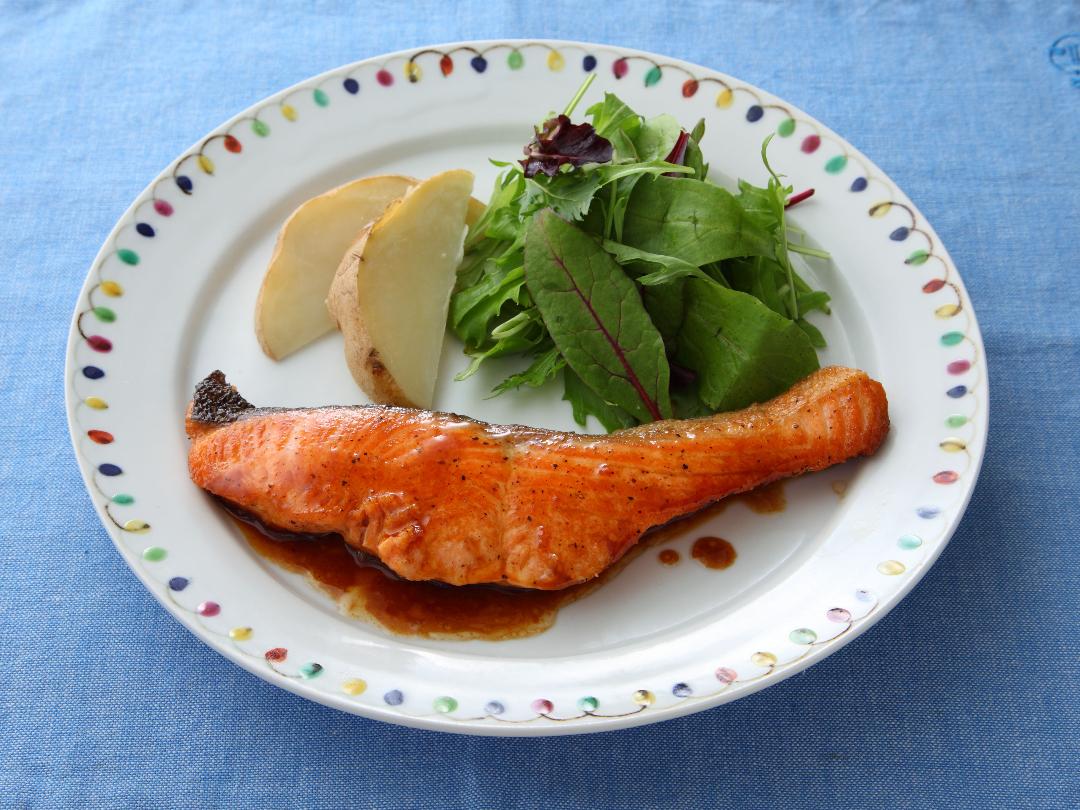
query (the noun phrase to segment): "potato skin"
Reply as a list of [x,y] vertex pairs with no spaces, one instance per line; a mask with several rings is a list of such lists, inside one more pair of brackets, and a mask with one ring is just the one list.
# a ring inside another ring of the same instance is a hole
[[[346,363],[356,383],[375,403],[396,405],[406,407],[417,407],[404,394],[381,360],[361,317],[358,299],[357,275],[363,261],[363,250],[375,223],[371,223],[365,227],[343,258],[331,285],[326,302],[328,311],[337,324],[344,337]],[[396,201],[387,209],[387,213],[400,202]]]
[[[280,360],[305,346],[333,328],[333,317],[319,316],[330,285],[321,290],[314,289],[299,276],[294,263],[285,256],[289,252],[296,252],[297,241],[312,232],[314,218],[326,218],[343,204],[355,207],[362,195],[367,194],[369,219],[361,220],[348,236],[354,243],[361,228],[376,220],[400,198],[390,199],[387,194],[402,195],[420,182],[417,178],[401,175],[377,175],[351,181],[307,200],[293,211],[281,227],[257,297],[254,320],[256,337],[264,353],[273,360]],[[487,207],[473,197],[469,199],[467,224],[471,225]],[[307,312],[289,326],[284,326],[281,320],[293,317],[302,310]],[[312,312],[310,303],[314,297],[320,308]],[[334,268],[340,267],[340,256],[331,260]]]
[[[401,242],[400,228],[404,226],[406,230],[422,216],[423,204],[402,205],[407,199],[415,201],[414,191],[422,197],[434,188],[425,181],[410,188],[400,197],[389,203],[379,217],[364,227],[345,253],[338,265],[326,297],[325,305],[330,319],[343,334],[346,363],[357,385],[376,403],[424,409],[431,406],[429,401],[420,402],[407,394],[381,354],[371,326],[367,319],[374,304],[370,291],[362,294],[360,282],[371,277],[366,274],[377,272],[374,266],[365,266],[365,261],[373,261],[371,254],[376,242],[384,246]],[[464,211],[464,225],[470,225],[483,214],[487,206],[468,196]],[[472,175],[462,170],[454,170],[444,175],[468,175],[471,184]],[[385,268],[380,266],[379,273],[385,274]]]
[[[261,285],[255,308],[255,335],[264,353],[273,360],[281,360],[334,328],[322,305],[329,282],[328,272],[339,265],[340,256],[323,256],[316,268],[297,263],[297,256],[306,253],[299,246],[309,243],[317,227],[320,243],[346,245],[353,241],[360,228],[379,217],[393,201],[420,182],[416,178],[400,175],[378,175],[350,181],[306,201],[293,211],[279,230],[274,249]],[[342,215],[346,211],[361,218],[350,229]],[[336,236],[326,237],[327,226]],[[324,286],[319,289],[319,279]]]

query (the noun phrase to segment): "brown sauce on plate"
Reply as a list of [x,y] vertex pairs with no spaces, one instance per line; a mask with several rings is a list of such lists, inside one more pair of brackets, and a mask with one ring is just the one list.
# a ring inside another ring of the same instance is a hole
[[721,510],[729,504],[738,501],[742,502],[755,513],[760,514],[780,513],[786,508],[787,502],[783,487],[783,482],[778,481],[747,492],[731,496],[717,504]]
[[357,560],[339,535],[284,540],[272,538],[253,526],[237,519],[237,523],[251,547],[260,555],[288,570],[304,574],[337,602],[343,613],[372,621],[397,634],[436,638],[500,640],[530,636],[542,632],[553,624],[559,608],[580,598],[609,577],[607,573],[593,581],[558,591],[546,591],[477,586],[454,587],[439,583],[403,580],[373,563]]
[[[307,536],[272,536],[234,513],[234,520],[253,551],[288,571],[304,574],[335,601],[344,614],[375,622],[396,634],[433,638],[503,640],[537,635],[553,625],[560,608],[583,597],[613,578],[642,552],[677,537],[721,511],[728,502],[723,501],[700,512],[649,532],[622,558],[594,580],[554,592],[478,585],[456,587],[434,582],[419,582],[400,579],[371,556],[354,553],[339,535]],[[785,502],[778,484],[767,486],[768,493],[751,492],[736,496],[757,512],[782,510]],[[659,553],[660,562],[672,566],[680,560],[679,552],[666,548]],[[694,547],[694,557],[699,558],[698,540]],[[732,547],[728,564],[736,557]]]
[[706,536],[697,539],[692,546],[691,555],[703,565],[708,568],[721,570],[729,567],[735,562],[737,555],[735,548],[729,541],[718,537]]
[[664,549],[659,552],[658,557],[660,563],[670,566],[677,564],[680,560],[680,555],[675,549]]

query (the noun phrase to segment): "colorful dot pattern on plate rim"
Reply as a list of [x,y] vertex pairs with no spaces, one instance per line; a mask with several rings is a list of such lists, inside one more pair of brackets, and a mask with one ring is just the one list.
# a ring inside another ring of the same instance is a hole
[[[933,315],[942,322],[943,375],[953,380],[941,393],[952,400],[973,399],[980,380],[978,357],[955,355],[966,344],[973,349],[966,324],[952,325],[966,308],[949,262],[936,252],[932,236],[920,226],[914,209],[892,198],[892,184],[874,174],[844,144],[780,104],[765,103],[755,89],[712,76],[694,76],[682,65],[662,63],[642,54],[621,55],[602,47],[540,43],[498,43],[477,47],[462,45],[448,50],[420,49],[398,65],[391,61],[376,67],[366,81],[353,74],[373,69],[370,63],[360,63],[321,78],[317,84],[297,87],[204,140],[198,149],[181,157],[152,190],[147,206],[139,206],[129,227],[119,229],[93,271],[97,278],[74,322],[78,336],[98,360],[75,366],[79,419],[107,409],[108,358],[116,346],[106,331],[121,315],[125,287],[103,274],[113,260],[131,269],[142,266],[138,240],[152,240],[177,212],[173,203],[157,195],[160,184],[170,182],[186,197],[191,197],[222,168],[205,151],[219,141],[229,157],[243,157],[245,137],[271,138],[276,127],[302,121],[295,99],[307,94],[314,106],[305,116],[369,92],[394,90],[399,86],[450,78],[463,69],[484,76],[502,59],[508,72],[520,71],[527,59],[541,57],[550,72],[562,72],[575,65],[584,73],[605,69],[600,58],[610,59],[606,68],[617,82],[638,80],[648,89],[672,78],[680,82],[680,95],[687,100],[703,92],[714,92],[717,114],[737,113],[740,98],[749,102],[740,112],[747,126],[771,126],[778,137],[787,139],[802,131],[798,149],[806,155],[823,155],[820,168],[827,175],[851,174],[847,192],[861,195],[876,185],[891,198],[870,203],[866,215],[879,220],[895,214],[907,219],[883,235],[892,244],[918,240],[902,263],[909,269],[933,268],[930,278],[919,282],[920,289],[932,302]],[[711,688],[680,681],[660,688],[679,701],[707,699],[737,684],[755,681],[797,664],[815,648],[836,641],[873,613],[878,603],[872,591],[861,588],[853,594],[853,603],[870,604],[858,616],[846,606],[831,607],[822,618],[841,629],[824,639],[806,626],[791,630],[787,641],[802,650],[783,661],[772,651],[759,651],[750,656],[746,675],[728,666],[717,667]],[[488,700],[481,715],[460,717],[458,699],[442,694],[429,703],[430,712],[456,720],[516,723],[622,717],[645,711],[656,702],[655,689],[642,687],[627,696],[634,709],[606,714],[598,697],[583,695],[565,708],[542,696],[532,699],[525,719],[506,719],[507,707],[502,700]],[[318,680],[325,670],[317,661],[303,661],[288,669],[288,649],[247,644],[257,638],[257,630],[244,624],[223,630],[203,623],[245,655],[260,659],[279,676],[306,681]],[[151,532],[150,523],[125,513],[138,499],[99,484],[98,478],[116,479],[126,474],[115,462],[97,461],[91,481],[101,497],[99,506],[111,524],[130,536]],[[170,572],[160,581],[165,595],[179,608],[201,619],[213,619],[224,612],[224,606],[209,598],[189,608],[175,599],[195,578]],[[336,691],[353,699],[370,694],[367,681],[353,673],[338,679]],[[168,557],[167,549],[148,544],[135,552],[142,563],[160,568]],[[890,557],[875,566],[878,576],[895,577],[911,571],[913,565]],[[93,425],[81,432],[88,443],[102,448],[118,440],[113,433]],[[392,687],[372,699],[386,707],[399,708],[408,705],[406,692]],[[951,434],[940,439],[939,448],[947,454],[967,456],[967,439]],[[948,416],[943,426],[954,432],[971,424],[977,401],[966,412]],[[895,540],[894,550],[911,553],[925,544],[920,534],[906,534]],[[936,472],[931,480],[942,487],[957,483],[967,470],[949,468]],[[934,504],[919,504],[911,513],[926,521],[941,512]],[[115,506],[125,509],[124,518],[113,513]],[[574,59],[566,58],[572,49],[582,53]],[[86,447],[77,445],[84,460]]]

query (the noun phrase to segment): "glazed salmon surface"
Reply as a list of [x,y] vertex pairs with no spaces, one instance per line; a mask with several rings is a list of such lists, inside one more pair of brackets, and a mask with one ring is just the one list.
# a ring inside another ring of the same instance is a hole
[[832,366],[819,371],[772,401],[740,411],[698,419],[662,421],[600,437],[514,426],[489,425],[449,414],[380,406],[269,410],[254,409],[228,387],[219,371],[201,383],[188,414],[189,470],[194,483],[275,529],[301,533],[340,533],[351,546],[369,552],[403,578],[461,584],[494,583],[536,589],[558,589],[593,578],[632,547],[645,532],[728,496],[785,477],[821,469],[877,450],[889,429],[887,402],[882,386],[860,371]]

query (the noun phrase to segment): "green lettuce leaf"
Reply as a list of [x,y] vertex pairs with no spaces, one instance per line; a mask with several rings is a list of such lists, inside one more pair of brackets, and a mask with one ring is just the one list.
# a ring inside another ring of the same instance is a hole
[[775,397],[820,367],[809,337],[798,324],[774,312],[753,296],[695,279],[685,281],[684,316],[678,335],[674,361],[696,372],[701,400],[713,411],[734,410]]
[[735,196],[718,186],[702,182],[687,182],[681,179],[661,176],[635,186],[625,217],[623,240],[628,245],[651,253],[672,256],[696,266],[739,256],[773,256],[775,252],[775,237],[758,219],[749,216]]

